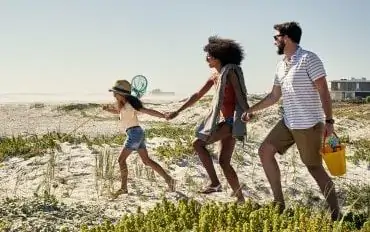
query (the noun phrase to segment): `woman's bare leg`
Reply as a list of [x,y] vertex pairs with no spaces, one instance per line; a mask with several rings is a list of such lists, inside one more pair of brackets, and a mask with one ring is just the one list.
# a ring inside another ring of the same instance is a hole
[[216,174],[212,159],[208,151],[205,146],[208,144],[210,144],[223,139],[231,135],[231,131],[229,126],[225,124],[222,124],[213,135],[207,142],[207,143],[199,139],[197,139],[193,142],[193,146],[195,151],[198,155],[203,165],[206,170],[209,177],[211,181],[211,183],[210,187],[216,187],[220,185],[220,182]]
[[236,196],[238,200],[238,202],[244,202],[244,196],[243,196],[241,187],[239,182],[238,177],[234,169],[231,165],[231,159],[235,146],[236,141],[234,140],[236,139],[231,136],[228,137],[221,140],[221,148],[220,152],[219,163],[222,169],[227,180],[234,192],[234,196]]

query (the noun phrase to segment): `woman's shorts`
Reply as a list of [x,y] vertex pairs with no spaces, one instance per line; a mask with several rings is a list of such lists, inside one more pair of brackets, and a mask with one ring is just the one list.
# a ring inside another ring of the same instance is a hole
[[134,126],[136,127],[131,127],[126,130],[127,137],[124,144],[124,148],[126,149],[135,150],[142,149],[146,148],[145,141],[145,133],[143,129],[139,126]]
[[[231,127],[232,129],[234,122],[234,118],[232,117],[227,117],[229,118],[225,118],[217,124],[217,128],[216,130],[221,127],[225,124]],[[201,129],[202,131],[204,127],[204,122],[202,122],[198,127],[196,130],[195,135],[198,139],[205,141],[207,141],[209,137],[206,136],[200,133]]]

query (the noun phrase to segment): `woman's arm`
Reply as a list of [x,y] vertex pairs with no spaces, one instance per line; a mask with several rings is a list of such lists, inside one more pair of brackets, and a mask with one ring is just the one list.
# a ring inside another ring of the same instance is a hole
[[178,110],[174,112],[176,115],[180,113],[182,111],[186,109],[194,104],[204,96],[210,89],[214,84],[214,76],[212,76],[212,77],[208,79],[204,85],[203,85],[199,91],[191,95],[187,100]]
[[156,110],[150,109],[144,107],[142,108],[138,111],[152,116],[153,116],[161,118],[164,118],[165,117],[164,114]]

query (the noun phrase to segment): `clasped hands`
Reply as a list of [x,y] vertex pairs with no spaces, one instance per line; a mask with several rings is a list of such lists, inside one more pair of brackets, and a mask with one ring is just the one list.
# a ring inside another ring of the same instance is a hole
[[241,119],[243,122],[249,122],[254,116],[254,114],[249,110],[251,109],[248,109],[242,114]]
[[167,112],[162,114],[164,114],[164,118],[167,120],[170,120],[176,117],[177,115],[178,117],[178,112],[176,111],[172,111],[174,112]]

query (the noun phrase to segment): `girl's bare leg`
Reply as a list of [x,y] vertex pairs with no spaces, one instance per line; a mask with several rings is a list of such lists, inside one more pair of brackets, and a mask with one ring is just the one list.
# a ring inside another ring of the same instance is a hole
[[127,188],[127,184],[128,170],[126,160],[131,153],[132,151],[128,149],[124,148],[122,150],[118,160],[120,168],[121,180],[121,188],[117,191],[115,195],[117,195],[124,194],[128,192]]
[[148,153],[146,148],[140,148],[142,149],[138,149],[138,152],[140,157],[145,165],[149,166],[162,177],[163,177],[168,185],[170,190],[173,191],[175,191],[175,182],[173,178],[167,174],[165,170],[156,162],[153,160],[149,158]]

